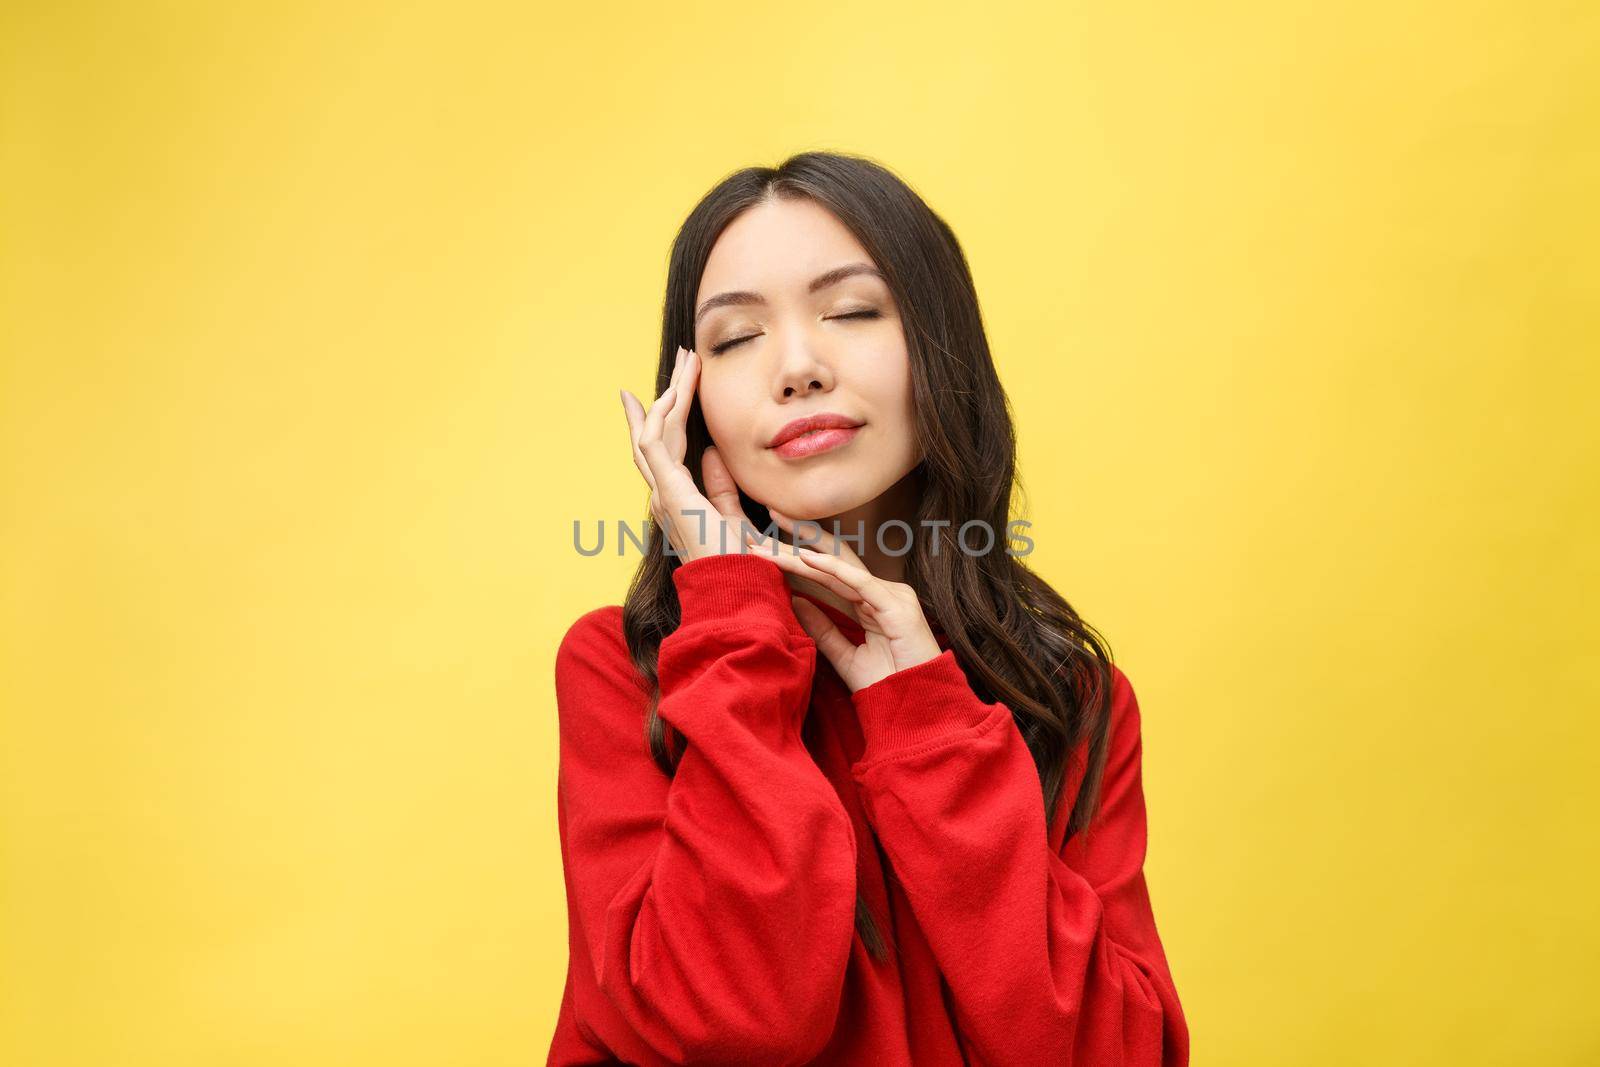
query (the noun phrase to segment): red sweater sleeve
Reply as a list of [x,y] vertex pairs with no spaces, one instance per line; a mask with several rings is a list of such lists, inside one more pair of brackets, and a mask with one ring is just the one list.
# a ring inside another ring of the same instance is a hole
[[786,582],[775,562],[751,554],[705,557],[674,571],[682,622],[659,646],[660,715],[688,740],[674,777],[669,779],[649,756],[644,726],[649,694],[623,643],[618,607],[591,611],[572,626],[557,652],[556,681],[559,720],[558,821],[567,890],[571,957],[568,997],[578,1029],[612,1055],[636,1063],[804,1063],[828,1042],[837,1016],[853,933],[856,885],[854,829],[837,794],[805,749],[799,734],[811,689],[817,647],[794,618]]
[[1050,845],[1037,766],[1006,705],[985,703],[973,692],[952,650],[893,674],[853,694],[867,746],[853,769],[869,818],[940,964],[968,1056],[975,1065],[1031,1063],[1099,1067],[1181,1067],[1188,1062],[1188,1030],[1155,925],[1143,872],[1147,818],[1142,794],[1140,717],[1133,690],[1119,668],[1113,668],[1111,728],[1102,807],[1087,837],[1076,835],[1059,854]]

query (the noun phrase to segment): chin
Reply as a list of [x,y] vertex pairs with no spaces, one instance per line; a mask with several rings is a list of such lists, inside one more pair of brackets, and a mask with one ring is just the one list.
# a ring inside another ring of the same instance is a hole
[[875,499],[878,493],[857,483],[850,485],[831,484],[834,480],[819,476],[809,478],[801,477],[788,480],[786,484],[775,486],[771,496],[762,498],[792,518],[818,520],[856,508]]

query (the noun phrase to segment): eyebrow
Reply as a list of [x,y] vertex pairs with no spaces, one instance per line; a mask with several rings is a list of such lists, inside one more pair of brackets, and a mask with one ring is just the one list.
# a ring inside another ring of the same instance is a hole
[[[844,265],[830,270],[813,279],[808,286],[808,292],[815,293],[855,275],[871,275],[885,281],[883,274],[870,264],[857,262]],[[765,298],[759,293],[748,291],[729,291],[710,297],[701,304],[695,315],[695,325],[710,311],[719,307],[734,305],[765,304]]]

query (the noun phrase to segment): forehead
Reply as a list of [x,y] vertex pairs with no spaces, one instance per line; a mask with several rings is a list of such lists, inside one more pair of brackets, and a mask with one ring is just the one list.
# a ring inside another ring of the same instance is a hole
[[874,262],[857,239],[829,210],[809,199],[765,201],[745,211],[724,229],[714,245],[701,278],[696,302],[716,293],[734,289],[767,292],[790,290],[804,292],[808,282],[823,272],[849,262]]

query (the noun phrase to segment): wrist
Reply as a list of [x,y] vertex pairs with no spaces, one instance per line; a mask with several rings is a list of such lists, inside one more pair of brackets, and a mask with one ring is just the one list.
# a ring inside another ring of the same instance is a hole
[[811,640],[794,615],[787,580],[777,563],[757,553],[733,551],[728,553],[717,552],[693,558],[679,565],[672,574],[680,605],[680,625],[703,622],[736,627],[775,623],[796,637]]
[[952,650],[946,649],[927,661],[901,669],[851,694],[862,727],[865,749],[859,762],[863,766],[889,755],[945,739],[986,721],[999,705],[982,702],[974,693]]

